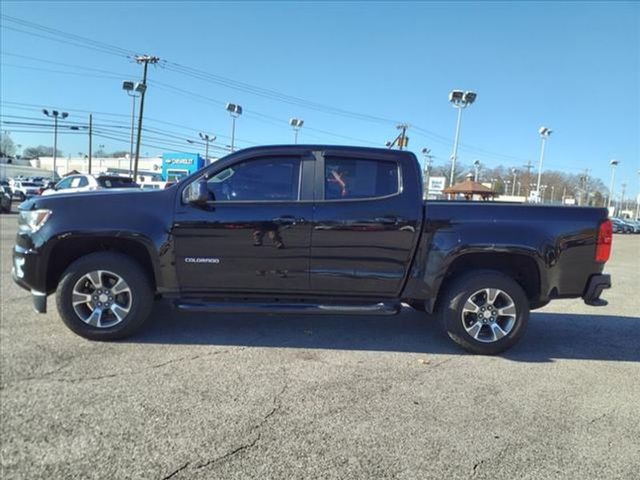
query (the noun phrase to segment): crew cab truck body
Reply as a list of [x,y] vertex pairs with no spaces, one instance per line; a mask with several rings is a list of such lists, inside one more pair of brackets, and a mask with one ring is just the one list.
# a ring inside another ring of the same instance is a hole
[[46,312],[47,296],[56,292],[57,308],[64,322],[75,332],[90,339],[116,339],[132,334],[148,317],[155,296],[171,298],[179,309],[192,311],[386,315],[398,313],[403,302],[438,316],[449,336],[466,349],[479,353],[499,353],[512,345],[524,334],[530,309],[539,308],[555,298],[581,297],[592,306],[607,303],[599,298],[602,290],[610,286],[609,276],[602,273],[611,249],[611,226],[606,209],[452,201],[423,201],[420,168],[415,156],[408,152],[365,148],[312,145],[255,147],[231,154],[165,190],[120,192],[103,191],[35,198],[20,205],[19,228],[13,256],[14,281],[32,292],[36,311]]

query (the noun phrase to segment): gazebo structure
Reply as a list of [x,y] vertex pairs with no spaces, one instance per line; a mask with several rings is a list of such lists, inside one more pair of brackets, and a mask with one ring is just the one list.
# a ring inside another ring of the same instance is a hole
[[474,195],[478,195],[483,200],[490,200],[498,194],[490,188],[477,182],[473,181],[473,175],[470,173],[463,182],[455,184],[445,189],[443,193],[453,196],[460,194],[464,195],[466,200],[473,200]]

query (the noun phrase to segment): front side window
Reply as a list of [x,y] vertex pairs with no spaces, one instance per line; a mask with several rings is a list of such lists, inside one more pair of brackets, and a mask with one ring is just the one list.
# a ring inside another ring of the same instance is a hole
[[394,194],[399,191],[399,176],[397,163],[392,161],[340,158],[330,158],[325,159],[325,182],[324,187],[326,200],[349,199],[361,199],[382,197]]
[[266,158],[241,162],[218,173],[207,181],[208,189],[214,200],[219,201],[296,201],[298,198],[300,163],[299,158]]
[[61,181],[56,185],[56,189],[61,190],[71,188],[71,184],[73,180],[73,177],[69,177]]

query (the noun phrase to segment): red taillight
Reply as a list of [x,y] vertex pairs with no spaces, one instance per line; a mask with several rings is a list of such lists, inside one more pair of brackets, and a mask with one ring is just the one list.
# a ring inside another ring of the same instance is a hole
[[599,229],[598,236],[596,252],[595,258],[596,262],[599,262],[603,263],[609,260],[611,252],[613,233],[612,224],[611,220],[607,220],[601,224]]

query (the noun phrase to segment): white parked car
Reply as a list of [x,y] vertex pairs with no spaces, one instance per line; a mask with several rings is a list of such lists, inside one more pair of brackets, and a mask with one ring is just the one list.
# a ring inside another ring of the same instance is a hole
[[140,186],[128,177],[109,175],[101,175],[97,176],[89,175],[71,175],[63,179],[52,188],[43,191],[41,195],[51,195],[63,193],[72,193],[113,188],[140,188]]
[[21,202],[25,200],[39,194],[42,187],[42,184],[35,182],[29,181],[15,180],[12,186],[12,192],[13,196],[18,198]]

